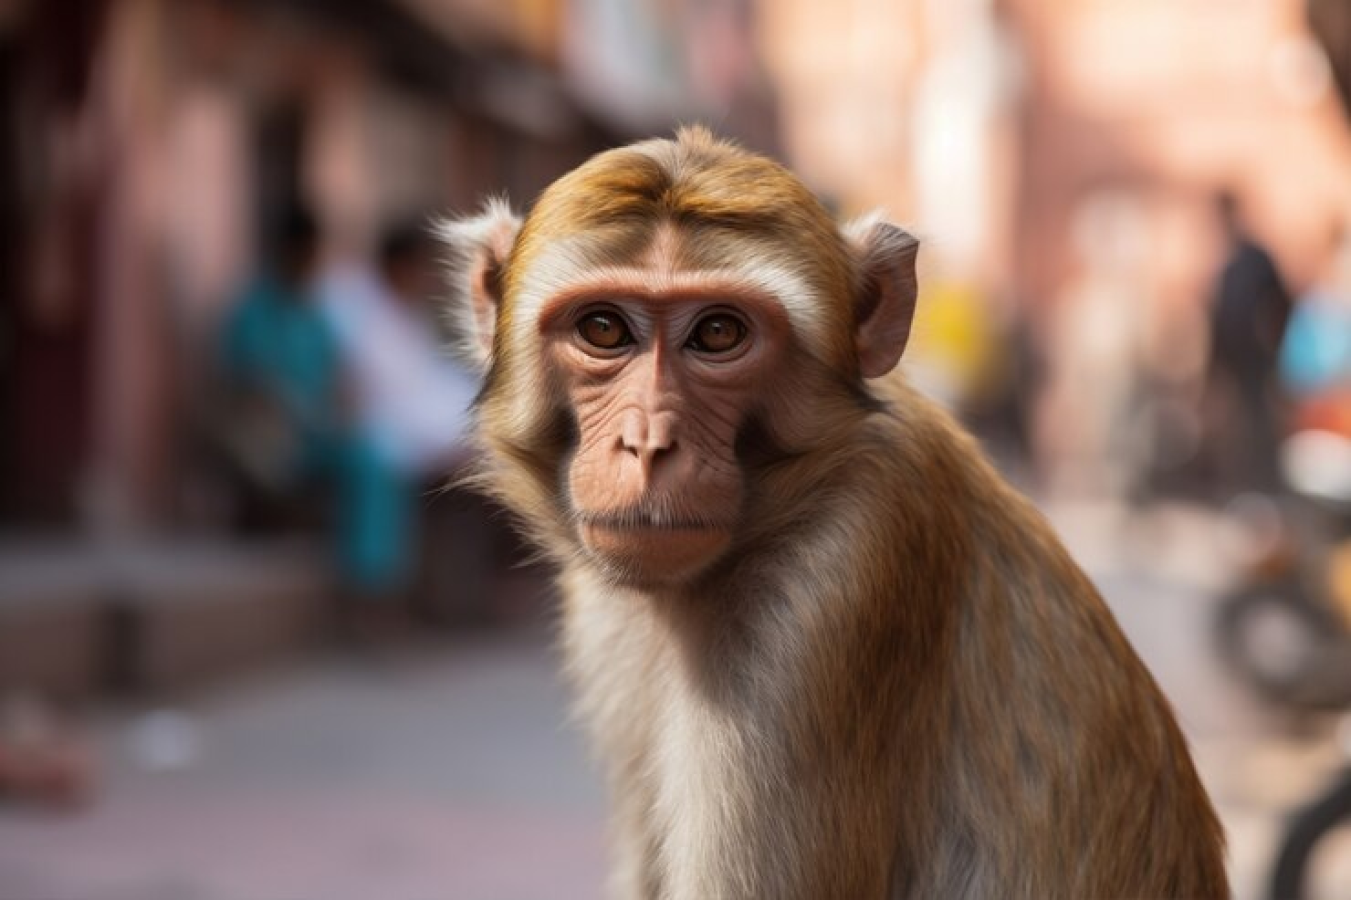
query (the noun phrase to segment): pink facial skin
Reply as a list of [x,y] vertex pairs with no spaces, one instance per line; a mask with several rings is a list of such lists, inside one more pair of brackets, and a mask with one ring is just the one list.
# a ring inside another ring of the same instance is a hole
[[712,282],[674,291],[657,291],[640,284],[591,284],[549,301],[539,319],[549,361],[559,371],[577,417],[579,440],[565,479],[582,546],[620,578],[648,584],[685,581],[715,561],[729,546],[741,512],[746,487],[735,454],[736,438],[757,393],[780,366],[789,330],[787,315],[776,301]]

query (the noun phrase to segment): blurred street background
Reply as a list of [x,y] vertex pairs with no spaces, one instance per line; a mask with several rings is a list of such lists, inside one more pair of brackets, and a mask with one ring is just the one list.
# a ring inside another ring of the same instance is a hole
[[882,207],[922,238],[920,313],[904,367],[976,432],[1002,469],[1046,510],[1173,701],[1228,831],[1237,897],[1351,897],[1351,24],[1344,0],[197,0],[0,0],[0,900],[566,900],[599,896],[604,872],[604,799],[557,678],[550,583],[498,509],[449,483],[472,460],[463,438],[474,382],[447,354],[430,222],[504,194],[522,208],[550,181],[601,149],[697,122],[788,163],[842,217]]

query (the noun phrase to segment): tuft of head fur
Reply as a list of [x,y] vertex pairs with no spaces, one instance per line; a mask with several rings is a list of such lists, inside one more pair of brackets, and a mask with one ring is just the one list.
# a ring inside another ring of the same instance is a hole
[[847,308],[851,298],[852,258],[836,223],[819,199],[793,174],[777,162],[718,139],[703,127],[686,127],[672,139],[655,139],[602,152],[545,189],[522,227],[505,288],[509,303],[527,320],[540,300],[533,287],[551,286],[574,275],[642,264],[672,225],[679,233],[667,261],[679,270],[727,274],[779,300],[810,347],[833,364],[844,364],[853,356]]

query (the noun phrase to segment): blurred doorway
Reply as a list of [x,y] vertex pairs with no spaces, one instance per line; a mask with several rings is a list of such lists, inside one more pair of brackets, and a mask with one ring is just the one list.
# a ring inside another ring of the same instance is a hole
[[81,122],[89,97],[95,49],[102,30],[106,2],[55,0],[41,4],[28,4],[0,25],[0,433],[0,524],[65,525],[76,519],[79,481],[90,450],[92,397],[91,371],[95,310],[96,237],[103,190],[79,147]]

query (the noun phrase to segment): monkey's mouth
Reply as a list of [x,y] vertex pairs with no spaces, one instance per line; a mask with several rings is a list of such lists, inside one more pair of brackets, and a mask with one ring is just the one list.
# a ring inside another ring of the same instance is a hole
[[582,513],[578,516],[581,526],[620,531],[682,531],[727,530],[728,526],[710,519],[681,516],[643,509],[629,509],[614,512],[600,513]]
[[705,519],[669,516],[644,510],[632,510],[618,513],[586,514],[579,517],[578,532],[584,546],[611,567],[644,581],[671,581],[685,578],[709,564],[731,544],[731,530],[728,525]]

